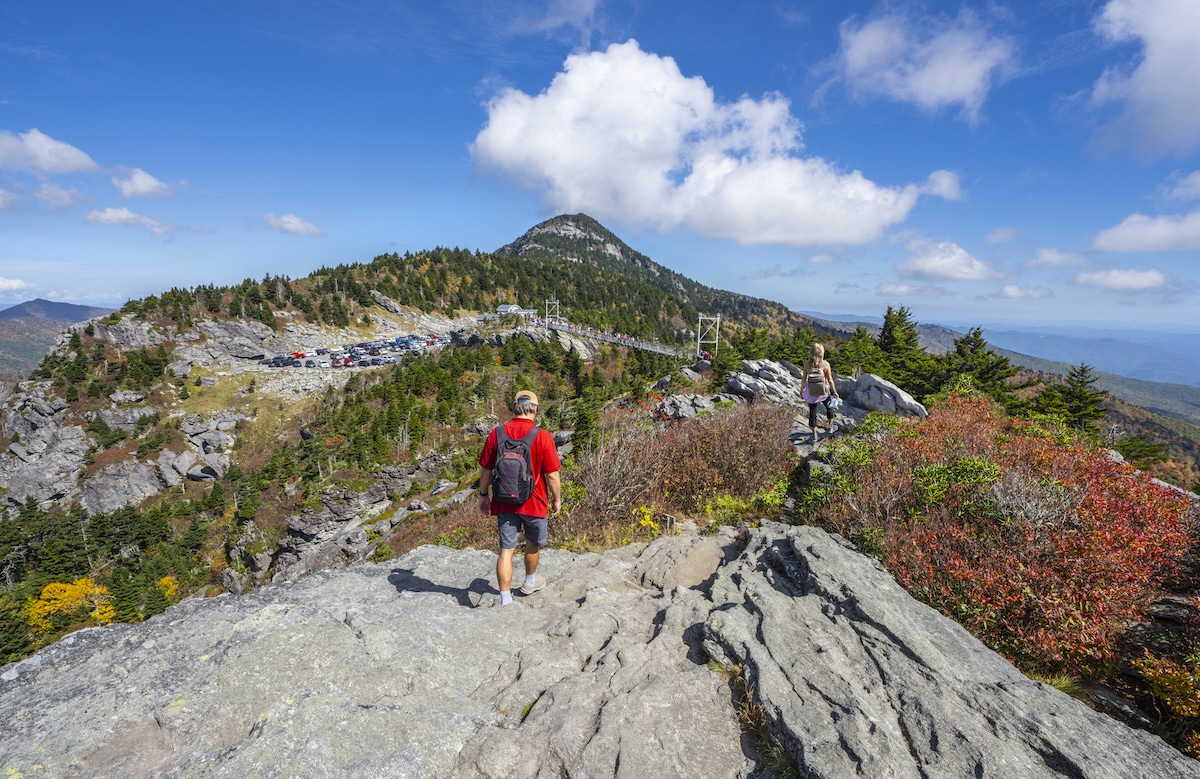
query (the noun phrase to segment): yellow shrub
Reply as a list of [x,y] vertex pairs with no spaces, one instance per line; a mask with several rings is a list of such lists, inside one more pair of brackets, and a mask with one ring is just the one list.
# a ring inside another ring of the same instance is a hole
[[44,586],[39,600],[28,602],[25,608],[25,619],[35,633],[46,633],[52,629],[50,620],[54,615],[70,613],[85,605],[93,607],[89,616],[99,624],[108,624],[113,620],[115,613],[106,587],[96,585],[91,579],[84,577],[70,583],[56,582]]
[[156,583],[159,589],[163,591],[169,601],[173,602],[176,594],[179,588],[179,584],[174,576],[170,575],[160,578]]
[[1148,654],[1132,663],[1133,667],[1140,671],[1150,684],[1155,694],[1176,716],[1187,719],[1200,717],[1200,676],[1193,667],[1164,658],[1159,658]]

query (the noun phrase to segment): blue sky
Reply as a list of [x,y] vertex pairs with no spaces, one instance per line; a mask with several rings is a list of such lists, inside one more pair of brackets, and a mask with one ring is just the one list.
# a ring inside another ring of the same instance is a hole
[[888,305],[908,305],[920,322],[1169,326],[1200,331],[1200,2],[1193,0],[1042,0],[1038,2],[609,2],[602,0],[392,2],[237,0],[184,3],[0,2],[0,304],[38,297],[108,306],[169,288],[276,274],[301,276],[318,267],[441,245],[492,251],[557,212],[588,212],[656,261],[710,285],[778,300],[797,310],[877,315]]

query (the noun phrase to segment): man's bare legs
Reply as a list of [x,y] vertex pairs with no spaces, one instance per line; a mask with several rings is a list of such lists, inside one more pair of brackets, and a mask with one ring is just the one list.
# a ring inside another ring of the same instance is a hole
[[[497,560],[496,571],[499,589],[502,593],[510,590],[512,581],[512,562],[515,549],[501,549]],[[536,543],[526,540],[524,559],[526,576],[536,574],[540,550]]]

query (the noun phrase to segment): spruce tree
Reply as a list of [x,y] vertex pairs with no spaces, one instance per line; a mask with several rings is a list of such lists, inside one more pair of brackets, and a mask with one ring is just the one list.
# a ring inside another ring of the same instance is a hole
[[1104,392],[1097,390],[1093,386],[1098,379],[1092,368],[1082,361],[1079,365],[1071,368],[1064,382],[1046,387],[1038,396],[1035,405],[1040,412],[1061,415],[1070,427],[1094,435],[1098,434],[1098,421],[1104,417],[1103,402],[1106,396]]
[[954,348],[942,358],[943,371],[939,381],[939,387],[945,387],[957,377],[965,375],[970,377],[975,389],[1011,410],[1019,403],[1013,387],[1008,380],[1017,375],[1018,369],[1012,366],[1007,358],[996,354],[983,336],[981,328],[975,327],[954,341]]
[[155,583],[151,583],[147,588],[145,596],[144,610],[144,614],[146,618],[152,617],[165,611],[170,605],[165,593]]
[[28,655],[33,649],[32,637],[28,628],[21,616],[21,608],[4,594],[0,594],[0,666],[16,661]]

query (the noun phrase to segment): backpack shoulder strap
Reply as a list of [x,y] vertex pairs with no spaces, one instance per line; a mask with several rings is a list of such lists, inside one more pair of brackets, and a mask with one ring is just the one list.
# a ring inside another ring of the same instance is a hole
[[542,429],[535,425],[521,440],[531,452],[532,450],[535,439]]
[[506,432],[503,424],[498,424],[495,429],[496,437],[496,442],[498,450],[502,448],[504,444],[509,438]]

